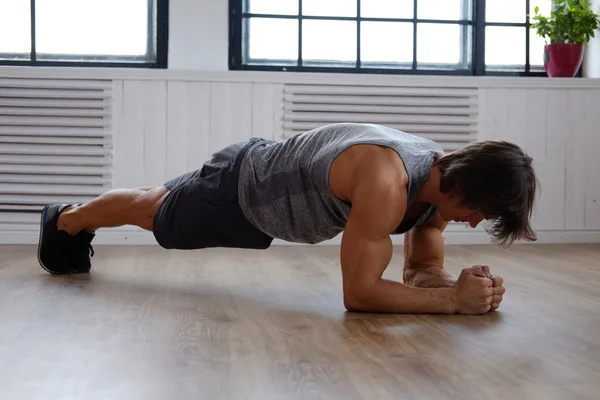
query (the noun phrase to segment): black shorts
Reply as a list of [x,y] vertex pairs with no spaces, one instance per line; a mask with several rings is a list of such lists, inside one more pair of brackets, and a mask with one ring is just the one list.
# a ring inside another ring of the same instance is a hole
[[187,173],[169,181],[165,185],[170,191],[154,216],[153,225],[153,232],[158,244],[167,249],[196,249],[220,247],[255,249],[266,249],[271,245],[273,238],[260,231],[249,222],[241,210],[238,200],[238,181],[240,164],[245,153],[251,145],[263,139],[250,139],[252,140],[229,146],[214,154],[210,161],[206,162],[201,169]]

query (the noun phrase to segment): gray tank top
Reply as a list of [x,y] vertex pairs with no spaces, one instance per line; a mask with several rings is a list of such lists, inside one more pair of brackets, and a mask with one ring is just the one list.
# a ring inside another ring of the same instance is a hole
[[[343,231],[349,216],[351,206],[335,197],[330,189],[328,179],[331,164],[339,154],[353,145],[362,144],[372,144],[388,147],[396,151],[403,161],[409,177],[408,192],[408,202],[412,200],[426,180],[436,153],[443,153],[442,148],[432,141],[383,126],[368,124],[341,123],[329,125],[306,132],[297,134],[285,141],[263,140],[249,148],[240,166],[239,190],[239,200],[242,211],[253,225],[270,236],[287,241],[313,244],[333,238]],[[394,233],[402,233],[435,217],[437,209],[431,205],[414,224],[403,222]]]

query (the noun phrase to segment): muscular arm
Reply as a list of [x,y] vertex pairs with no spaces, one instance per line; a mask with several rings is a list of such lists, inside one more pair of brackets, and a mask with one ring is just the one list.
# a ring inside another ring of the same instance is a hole
[[412,286],[425,287],[450,287],[454,285],[455,281],[454,277],[443,269],[444,263],[444,245],[442,233],[448,223],[438,216],[424,225],[415,227],[410,231],[405,234],[404,245],[404,282]]
[[352,210],[342,240],[341,258],[345,307],[350,311],[401,313],[454,313],[452,288],[418,288],[381,278],[392,257],[392,243],[389,235],[402,220],[406,203],[406,190],[399,182],[398,177],[366,171],[357,177],[352,197]]

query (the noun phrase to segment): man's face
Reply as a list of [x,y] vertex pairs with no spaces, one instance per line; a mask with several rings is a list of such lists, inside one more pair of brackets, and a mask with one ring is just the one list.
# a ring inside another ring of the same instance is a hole
[[438,206],[438,212],[441,218],[446,221],[451,221],[464,223],[468,223],[473,228],[477,227],[485,218],[481,212],[471,210],[467,207],[461,204],[461,199],[451,194],[442,194],[442,200]]

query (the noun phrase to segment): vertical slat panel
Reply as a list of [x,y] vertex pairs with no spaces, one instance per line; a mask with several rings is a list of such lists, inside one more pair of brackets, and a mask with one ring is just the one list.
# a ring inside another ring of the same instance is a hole
[[540,215],[541,219],[540,227],[548,229],[560,229],[565,228],[565,138],[570,129],[567,113],[569,108],[565,89],[547,89],[546,94],[546,122],[544,146],[544,158],[539,170],[542,192],[541,196],[543,208]]
[[476,140],[478,141],[485,140],[490,131],[490,110],[488,110],[488,94],[489,90],[486,88],[479,88],[477,97],[479,102],[478,109],[479,110],[478,117],[478,124],[479,128],[477,134]]
[[122,80],[114,80],[112,83],[113,96],[112,107],[112,119],[113,141],[113,158],[114,171],[112,175],[112,187],[122,187],[123,182],[122,181],[126,165],[122,165],[126,161],[126,157],[120,157],[120,150],[123,146],[123,114],[122,116],[123,106],[124,85]]
[[118,181],[120,187],[137,187],[143,185],[145,161],[144,152],[144,142],[145,138],[144,131],[144,106],[146,93],[144,85],[148,82],[142,81],[124,81],[123,88],[123,96],[121,116],[122,116],[121,129],[118,134],[122,137],[119,141],[121,147],[115,149],[115,156],[118,167],[120,177]]
[[564,111],[563,118],[567,120],[567,125],[571,128],[564,132],[565,142],[565,227],[569,229],[584,229],[586,225],[585,217],[586,187],[586,161],[588,152],[586,136],[595,134],[598,124],[594,130],[593,121],[593,115],[597,112],[593,110],[597,106],[593,103],[587,104],[591,99],[586,96],[587,90],[574,89],[569,91],[569,95],[567,99],[567,107]]
[[503,136],[508,124],[508,116],[505,110],[505,106],[507,99],[507,91],[504,89],[497,89],[486,89],[485,100],[485,117],[484,124],[485,128],[479,134],[479,140],[493,140]]
[[565,122],[560,119],[566,105],[564,97],[560,95],[561,90],[549,94],[547,89],[515,89],[493,88],[486,91],[484,108],[486,115],[483,122],[482,140],[504,140],[518,144],[528,154],[534,159],[534,165],[541,186],[533,213],[533,224],[535,229],[562,229],[565,224],[565,165],[564,152]]
[[270,139],[274,139],[274,116],[276,104],[275,105],[274,90],[274,84],[253,83],[252,98],[252,136]]
[[[562,195],[564,180],[558,182],[552,182],[547,173],[548,157],[543,145],[548,140],[544,137],[546,133],[545,118],[546,110],[545,101],[547,94],[543,92],[531,92],[527,89],[516,89],[498,89],[498,103],[494,105],[494,112],[499,121],[503,121],[501,127],[496,133],[495,140],[503,140],[517,144],[529,155],[534,159],[533,164],[541,184],[544,190],[540,192],[533,209],[532,221],[534,229],[553,229],[564,225],[564,196],[559,202],[555,199],[557,192]],[[553,152],[557,151],[553,147]]]
[[502,112],[504,117],[505,125],[503,139],[521,146],[525,144],[527,117],[526,89],[515,89],[508,91],[503,91],[503,97],[506,103]]
[[167,180],[184,173],[187,168],[188,145],[187,141],[189,129],[189,115],[188,97],[190,83],[176,81],[167,83],[167,133],[166,156],[166,172]]
[[600,150],[600,113],[598,110],[598,101],[600,97],[597,91],[588,90],[579,94],[578,101],[580,109],[583,113],[581,121],[578,121],[578,127],[584,135],[586,151],[582,157],[585,164],[585,174],[580,178],[585,180],[578,185],[585,186],[585,201],[583,206],[585,214],[585,228],[590,229],[600,229],[600,155],[598,154]]
[[[514,143],[519,146],[535,160],[540,161],[539,154],[536,154],[536,145],[532,146],[530,138],[536,136],[537,131],[529,132],[528,129],[532,127],[529,125],[530,103],[528,102],[527,89],[515,88],[516,89],[504,90],[502,91],[505,104],[501,111],[505,122],[505,126],[496,140],[503,140]],[[533,224],[534,228],[541,228],[545,222],[544,218],[539,218],[534,213],[533,218]],[[531,111],[536,112],[536,110]]]
[[144,84],[145,99],[144,104],[144,143],[144,174],[142,184],[145,186],[157,186],[163,184],[166,178],[166,82],[162,81],[150,81]]
[[210,100],[210,84],[203,82],[194,82],[189,84],[189,90],[187,103],[188,111],[188,128],[185,134],[187,135],[187,171],[201,168],[204,162],[207,161],[210,155],[210,135],[212,134],[210,126],[210,109],[211,105]]
[[[533,158],[533,165],[538,177],[545,163],[545,152],[544,148],[546,123],[546,110],[545,99],[547,95],[545,89],[525,89],[524,94],[526,101],[526,110],[525,114],[526,118],[525,129],[522,140],[524,150]],[[534,229],[539,229],[544,226],[545,222],[547,206],[543,205],[550,200],[543,196],[544,192],[538,188],[536,200],[533,212],[533,223]]]
[[285,140],[285,135],[283,127],[284,111],[284,92],[285,84],[276,84],[273,86],[274,106],[274,140]]
[[231,144],[248,139],[252,136],[252,84],[242,83],[211,83],[210,126],[211,135],[210,144],[211,152],[215,152]]

